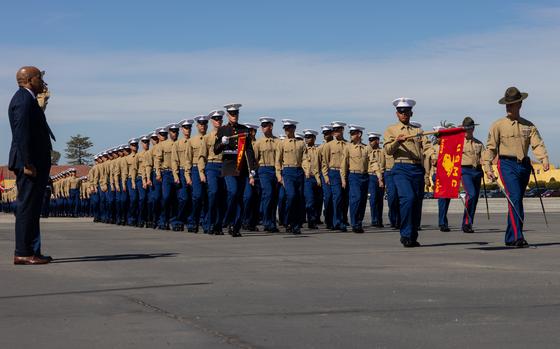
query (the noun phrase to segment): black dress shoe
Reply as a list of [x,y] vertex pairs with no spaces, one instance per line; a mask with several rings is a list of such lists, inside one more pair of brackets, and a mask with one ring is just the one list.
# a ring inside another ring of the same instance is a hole
[[213,232],[214,235],[224,235],[223,231],[221,230],[223,229],[214,229]]
[[240,231],[236,229],[231,230],[233,231],[231,235],[233,237],[242,237],[242,235]]
[[289,234],[293,232],[293,228],[289,225],[287,226],[286,227],[286,233],[290,233]]
[[298,227],[292,229],[292,234],[296,235],[300,235],[301,233],[301,229]]
[[270,228],[266,231],[273,233],[278,233],[279,231],[280,230],[276,227],[272,227],[274,228]]
[[228,229],[228,234],[232,236],[233,238],[235,235],[235,231],[233,227],[231,225]]
[[53,258],[51,256],[47,256],[40,254],[35,256],[41,259],[45,259],[49,261],[49,262],[53,261]]
[[512,242],[506,242],[505,245],[508,246],[518,248],[525,248],[529,246],[528,242],[524,239],[519,239]]
[[339,231],[342,232],[347,232],[347,230],[346,226],[344,226],[340,228]]
[[472,229],[472,226],[464,226],[462,229],[464,233],[472,233],[476,232]]
[[249,231],[253,232],[257,232],[259,231],[258,227],[254,226],[248,226],[245,228],[243,229]]
[[308,225],[308,229],[318,229],[318,226],[317,225],[313,223],[309,223]]
[[449,227],[444,225],[440,225],[439,227],[441,232],[448,232],[450,231]]
[[362,228],[352,228],[352,232],[359,234],[363,234],[364,233],[364,229]]

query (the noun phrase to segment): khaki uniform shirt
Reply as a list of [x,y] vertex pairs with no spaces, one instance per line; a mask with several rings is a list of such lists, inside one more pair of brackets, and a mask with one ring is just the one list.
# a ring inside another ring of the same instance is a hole
[[384,172],[389,171],[393,168],[394,164],[394,158],[390,155],[387,154],[385,149],[383,148],[381,153],[380,156],[380,161],[381,171]]
[[324,159],[324,147],[326,143],[323,143],[318,146],[318,151],[319,169],[320,175],[322,175],[322,171]]
[[124,161],[126,165],[126,177],[122,181],[126,181],[127,177],[131,179],[131,185],[133,189],[136,187],[135,180],[136,182],[136,178],[138,175],[138,157],[139,159],[138,153],[132,153],[130,154],[124,158]]
[[80,189],[81,181],[79,178],[73,177],[69,177],[68,180],[68,190]]
[[145,185],[149,177],[147,172],[146,171],[146,157],[149,153],[150,155],[149,150],[147,151],[143,151],[138,153],[136,158],[137,160],[137,168],[138,170],[137,177],[140,176],[142,180],[142,184]]
[[381,163],[383,154],[383,150],[380,148],[376,149],[372,149],[370,145],[371,150],[369,160],[368,169],[368,173],[371,174],[375,174],[378,178],[382,180],[383,168],[382,170]]
[[276,151],[279,141],[279,139],[273,136],[271,137],[264,137],[264,136],[260,138],[253,144],[253,148],[255,156],[255,160],[259,167],[264,166],[275,166],[276,156]]
[[97,185],[99,182],[99,163],[95,163],[88,173],[87,178],[88,185],[90,189],[90,190],[97,191]]
[[60,181],[58,180],[57,180],[53,182],[52,189],[52,196],[54,196],[54,198],[59,198],[60,185]]
[[278,142],[278,147],[276,152],[275,169],[277,177],[281,177],[281,172],[284,167],[302,167],[302,165],[307,153],[307,148],[304,141],[293,138],[287,138]]
[[519,118],[519,120],[514,120],[504,117],[493,123],[489,132],[486,150],[483,154],[484,170],[488,172],[492,169],[491,165],[493,160],[496,156],[503,156],[516,157],[519,161],[527,156],[530,145],[534,155],[544,164],[549,164],[548,154],[543,141],[536,127],[529,121],[523,118]]
[[[161,176],[161,170],[171,170],[172,154],[173,147],[175,142],[169,138],[162,142],[158,143],[158,147],[154,149],[154,166],[157,176]],[[178,178],[178,169],[177,173],[173,173],[173,176]]]
[[[200,176],[204,175],[205,163],[203,160],[199,165],[199,160],[201,149],[203,145],[203,135],[198,134],[195,136],[190,138],[188,143],[187,143],[185,155],[186,155],[185,160],[185,176],[188,182],[191,180],[191,174],[192,166],[197,166]],[[202,168],[199,166],[202,165]]]
[[[173,171],[175,183],[179,181],[179,169],[185,169],[186,163],[186,149],[189,139],[183,137],[183,138],[177,140],[174,144],[172,151],[172,158],[171,167]],[[174,175],[177,174],[177,177]]]
[[202,138],[202,144],[200,149],[200,153],[198,159],[198,165],[199,169],[201,168],[205,168],[206,163],[211,162],[215,162],[222,163],[222,153],[216,155],[214,152],[214,143],[215,145],[217,131],[215,129],[207,134]]
[[145,152],[144,156],[145,170],[145,174],[147,179],[151,179],[152,172],[154,171],[154,154],[155,148],[156,150],[159,145],[159,143],[153,145],[150,149]]
[[322,159],[321,163],[323,176],[327,182],[328,178],[328,169],[340,169],[342,161],[342,157],[344,148],[348,145],[348,142],[344,140],[338,140],[334,139],[334,140],[324,144],[322,150]]
[[109,190],[110,179],[109,176],[109,172],[111,160],[106,160],[101,163],[99,167],[99,171],[100,185],[102,190]]
[[368,145],[362,143],[356,144],[352,143],[348,143],[343,149],[342,158],[340,165],[340,170],[341,178],[342,182],[346,182],[348,178],[349,173],[353,173],[368,174],[370,157],[373,149]]
[[303,162],[302,166],[305,174],[307,178],[313,176],[316,180],[319,185],[321,184],[320,177],[321,170],[320,165],[319,155],[320,151],[317,146],[306,146],[307,154],[306,158]]
[[472,166],[477,167],[482,164],[482,154],[484,150],[484,145],[477,139],[473,137],[472,139],[465,139],[464,143],[462,161],[461,166]]
[[121,158],[118,158],[111,160],[109,169],[111,186],[112,190],[115,190],[120,191],[119,184],[120,174],[121,170],[120,161]]
[[[399,121],[399,122],[388,127],[384,134],[384,148],[387,154],[392,156],[394,160],[394,163],[413,163],[422,165],[425,169],[425,179],[429,179],[430,168],[426,159],[426,155],[432,150],[432,144],[426,136],[421,136],[423,131],[410,125],[406,125]],[[396,139],[401,134],[408,136],[415,136],[408,139],[401,143],[397,142]]]

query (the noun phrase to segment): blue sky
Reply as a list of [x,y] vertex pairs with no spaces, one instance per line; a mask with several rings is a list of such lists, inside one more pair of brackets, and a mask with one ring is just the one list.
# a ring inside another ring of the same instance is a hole
[[[395,120],[391,100],[401,96],[417,98],[416,119],[427,129],[443,120],[459,121],[468,114],[481,123],[476,135],[484,142],[491,121],[503,115],[503,108],[496,103],[508,86],[516,85],[531,95],[524,106],[524,115],[540,127],[554,163],[558,163],[560,122],[556,116],[557,83],[560,73],[556,65],[560,58],[560,7],[557,1],[477,1],[461,2],[439,1],[402,1],[398,3],[366,1],[214,1],[210,2],[170,1],[147,2],[115,1],[26,1],[26,8],[14,1],[3,4],[0,17],[0,108],[5,111],[15,88],[14,74],[20,65],[33,64],[48,71],[46,77],[53,94],[46,114],[58,139],[55,148],[62,152],[70,135],[80,133],[92,137],[97,152],[165,124],[209,111],[229,102],[243,102],[242,120],[253,122],[262,115],[300,119],[302,127],[317,128],[328,121],[339,120],[360,124],[372,131],[381,131]],[[6,163],[11,135],[6,113],[0,120],[0,163]]]

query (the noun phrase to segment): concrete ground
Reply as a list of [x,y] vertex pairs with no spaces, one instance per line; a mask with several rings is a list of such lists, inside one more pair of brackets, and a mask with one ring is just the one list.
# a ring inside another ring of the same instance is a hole
[[368,228],[366,234],[334,233],[322,230],[309,232],[297,237],[283,234],[247,233],[243,238],[219,237],[94,224],[84,219],[48,219],[42,223],[44,252],[55,257],[54,263],[44,266],[13,266],[13,225],[11,217],[3,216],[0,220],[0,348],[20,348],[36,346],[43,348],[527,348],[558,348],[560,344],[560,239],[558,228],[560,213],[549,213],[550,228],[546,230],[540,213],[530,213],[526,220],[526,237],[532,245],[526,249],[508,249],[503,246],[504,213],[493,214],[490,221],[479,211],[477,234],[463,234],[458,229],[459,215],[450,214],[453,231],[445,234],[436,230],[436,216],[430,213],[423,215],[422,248],[404,249],[399,243],[398,232],[387,228]]

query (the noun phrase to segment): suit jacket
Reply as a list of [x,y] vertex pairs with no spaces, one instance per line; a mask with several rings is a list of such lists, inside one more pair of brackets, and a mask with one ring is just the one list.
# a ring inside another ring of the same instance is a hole
[[43,168],[50,167],[52,146],[50,138],[54,138],[46,120],[45,114],[29,91],[20,87],[11,100],[9,107],[9,118],[12,134],[12,139],[9,156],[9,169],[13,171],[21,169],[26,165],[33,165],[37,168]]
[[[214,146],[214,153],[217,154],[223,153],[222,158],[222,176],[247,176],[255,167],[255,158],[251,139],[248,133],[250,131],[246,126],[238,124],[229,124],[219,128],[216,134],[216,140]],[[222,136],[231,136],[243,133],[247,134],[244,154],[238,171],[237,167],[238,145],[238,138],[231,138],[227,145],[222,143]]]

